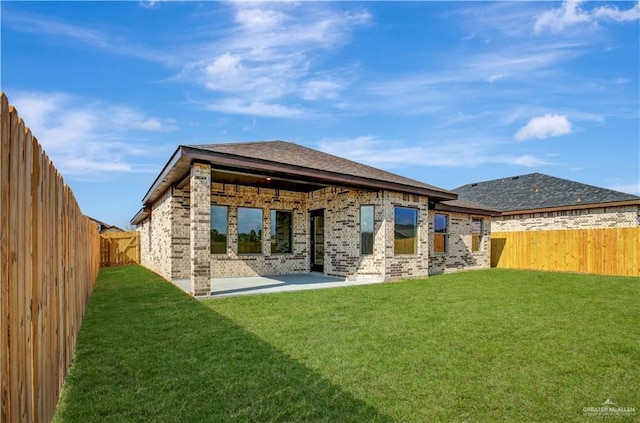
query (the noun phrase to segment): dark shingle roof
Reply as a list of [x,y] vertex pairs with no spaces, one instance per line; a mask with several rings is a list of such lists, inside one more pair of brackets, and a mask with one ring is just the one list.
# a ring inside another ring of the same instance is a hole
[[452,191],[459,194],[460,199],[476,202],[503,212],[510,211],[572,206],[591,204],[608,203],[635,200],[640,200],[638,196],[624,193],[538,173],[522,175],[469,184],[457,188]]
[[185,146],[191,148],[238,156],[264,160],[276,163],[296,166],[330,172],[345,175],[367,178],[373,180],[393,182],[398,184],[448,193],[452,193],[442,188],[434,186],[343,158],[289,142],[281,141],[266,141],[264,142],[230,143],[222,144],[196,145]]

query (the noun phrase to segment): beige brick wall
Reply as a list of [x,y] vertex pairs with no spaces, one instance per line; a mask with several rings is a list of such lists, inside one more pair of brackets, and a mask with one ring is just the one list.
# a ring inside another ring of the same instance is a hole
[[[433,212],[427,210],[428,198],[385,191],[373,192],[331,187],[307,193],[301,193],[212,182],[210,192],[210,204],[228,206],[228,243],[227,254],[210,255],[210,274],[212,278],[277,274],[305,273],[310,271],[309,210],[325,209],[325,274],[345,277],[350,280],[366,280],[377,281],[426,276],[430,273],[438,273],[465,268],[489,267],[490,258],[489,219],[485,220],[485,233],[482,253],[471,254],[471,216],[459,213],[450,213],[450,249],[446,255],[433,254]],[[168,279],[186,279],[191,277],[191,193],[188,183],[183,189],[173,188],[153,205],[152,219],[140,225],[142,264]],[[238,235],[237,222],[238,207],[262,208],[263,224],[262,254],[237,254]],[[418,253],[414,255],[394,255],[394,211],[396,206],[418,209]],[[272,254],[270,243],[271,224],[270,210],[289,211],[293,212],[293,253]],[[374,205],[374,254],[360,255],[360,209],[362,205]],[[209,224],[198,223],[208,232]]]
[[210,206],[211,196],[210,192],[211,182],[211,165],[203,163],[192,163],[190,179],[190,262],[190,291],[193,296],[209,296],[211,291],[211,272],[210,265],[211,261],[210,246]]
[[[344,277],[350,280],[362,279],[377,281],[384,280],[385,272],[384,248],[386,237],[384,228],[386,227],[383,209],[384,200],[381,193],[364,191],[358,191],[335,187],[331,187],[308,193],[308,210],[324,209],[325,241],[325,258],[324,273],[331,275]],[[360,205],[374,205],[374,246],[372,255],[360,255]]]
[[[430,235],[429,258],[430,274],[439,274],[462,270],[489,268],[491,259],[491,219],[486,217],[453,212],[430,210],[429,217],[429,230],[432,235],[434,231],[434,214],[443,214],[448,216],[449,226],[448,230],[447,253],[433,253],[434,237]],[[483,218],[482,238],[479,252],[472,252],[472,218]]]
[[640,206],[623,206],[621,207],[593,208],[541,213],[507,216],[495,218],[492,224],[492,232],[542,231],[547,230],[578,229],[625,227],[638,227],[637,217],[640,212]]
[[171,243],[172,239],[172,220],[171,216],[174,199],[171,195],[171,190],[167,190],[152,206],[151,211],[151,219],[146,220],[139,228],[141,239],[140,238],[141,250],[141,264],[170,281],[172,277]]
[[[428,199],[425,197],[396,193],[385,192],[384,214],[386,223],[385,233],[387,241],[385,247],[386,266],[385,279],[389,280],[413,277],[421,277],[428,276],[429,270],[428,262],[429,260],[429,236]],[[406,207],[418,209],[418,242],[416,255],[395,255],[394,250],[394,233],[395,229],[394,220],[394,211],[395,207]]]
[[[211,204],[228,206],[228,241],[227,254],[223,255],[219,254],[212,255],[211,268],[212,277],[248,276],[257,275],[304,273],[309,272],[309,262],[308,219],[306,208],[306,194],[279,190],[215,183],[211,186]],[[252,207],[262,209],[263,221],[263,227],[262,254],[238,254],[237,248],[238,234],[237,221],[238,207]],[[293,214],[293,244],[292,253],[272,254],[270,237],[271,231],[270,210],[291,211]]]

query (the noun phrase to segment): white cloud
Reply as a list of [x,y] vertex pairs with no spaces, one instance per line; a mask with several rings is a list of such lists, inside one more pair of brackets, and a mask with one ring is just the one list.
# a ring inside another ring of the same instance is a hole
[[640,195],[640,181],[638,182],[626,184],[621,184],[608,187],[613,190],[636,195]]
[[216,102],[207,103],[204,107],[207,110],[220,112],[224,113],[277,118],[289,118],[300,117],[308,113],[305,109],[297,107],[289,107],[281,104],[273,103],[269,103],[258,101],[248,101],[241,98],[226,98]]
[[214,105],[208,109],[229,113],[250,114],[284,117],[298,116],[302,111],[299,107],[289,107],[284,104],[296,100],[315,101],[337,98],[344,85],[343,81],[321,76],[326,70],[321,68],[320,53],[338,48],[349,40],[353,29],[366,24],[371,19],[367,12],[354,13],[332,10],[327,4],[313,3],[270,3],[234,2],[230,4],[234,17],[234,25],[225,31],[211,34],[211,40],[196,51],[198,56],[191,59],[183,68],[181,77],[198,82],[208,90],[220,96],[229,95],[229,98],[202,101]]
[[601,18],[618,22],[628,22],[635,21],[640,19],[640,0],[632,8],[625,10],[621,10],[616,7],[604,6],[599,7],[593,10],[593,15],[596,19]]
[[391,169],[403,168],[408,166],[431,167],[475,167],[486,164],[502,164],[529,167],[536,167],[554,164],[546,160],[529,154],[502,154],[497,152],[504,148],[505,141],[489,138],[478,137],[471,139],[440,140],[431,142],[413,142],[411,147],[404,142],[399,141],[383,140],[371,135],[367,135],[354,138],[338,139],[322,139],[317,144],[317,148],[325,152],[377,167]]
[[[109,32],[70,23],[49,16],[20,12],[16,12],[10,8],[2,8],[2,25],[17,31],[42,35],[48,38],[59,37],[70,39],[79,44],[107,51],[117,55],[141,58],[146,60],[168,64],[177,62],[175,54],[169,54],[134,43],[114,32]],[[156,4],[152,0],[149,4]]]
[[531,120],[514,135],[514,138],[519,141],[535,138],[542,139],[557,136],[569,134],[572,132],[572,127],[567,117],[563,115],[557,115],[545,114],[545,115],[532,118]]
[[566,28],[580,24],[598,24],[599,21],[604,20],[619,22],[630,22],[640,19],[640,3],[636,3],[632,8],[625,10],[621,10],[617,7],[605,6],[598,7],[591,10],[587,10],[582,7],[583,1],[569,1],[565,0],[560,7],[545,11],[537,16],[534,26],[534,31],[539,34],[545,30],[549,30],[553,32],[559,32]]
[[302,98],[310,101],[323,98],[330,99],[336,99],[342,87],[342,84],[336,81],[324,79],[326,80],[310,80],[302,87]]
[[106,171],[113,172],[147,172],[151,169],[141,161],[155,154],[151,147],[144,147],[137,145],[132,131],[158,132],[176,129],[175,122],[148,116],[128,106],[116,105],[93,102],[65,93],[18,92],[11,94],[11,103],[57,167],[64,176],[84,176],[99,175]]

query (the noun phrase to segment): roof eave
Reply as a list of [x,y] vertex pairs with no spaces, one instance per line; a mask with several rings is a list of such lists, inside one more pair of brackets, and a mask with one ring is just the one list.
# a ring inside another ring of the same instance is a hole
[[310,181],[318,181],[327,185],[344,186],[374,190],[382,190],[397,191],[410,194],[420,195],[439,200],[448,200],[457,199],[457,194],[447,191],[442,191],[406,185],[388,181],[383,181],[356,176],[340,174],[332,172],[293,165],[277,163],[261,159],[204,150],[188,146],[179,146],[156,179],[143,199],[143,204],[146,206],[156,200],[160,193],[184,177],[183,171],[180,175],[170,175],[178,163],[198,161],[209,162],[214,166],[275,173]]
[[494,210],[489,210],[477,208],[470,208],[458,206],[453,206],[440,203],[435,203],[433,209],[436,210],[441,211],[456,212],[470,214],[482,215],[494,217],[501,216],[501,212]]
[[145,207],[140,210],[136,214],[129,222],[133,225],[137,225],[144,221],[149,217],[151,213],[150,209],[149,209]]
[[599,203],[585,203],[568,205],[527,209],[513,210],[506,210],[501,212],[502,215],[515,215],[527,213],[534,213],[558,211],[594,208],[616,207],[625,206],[640,205],[640,198],[638,199]]

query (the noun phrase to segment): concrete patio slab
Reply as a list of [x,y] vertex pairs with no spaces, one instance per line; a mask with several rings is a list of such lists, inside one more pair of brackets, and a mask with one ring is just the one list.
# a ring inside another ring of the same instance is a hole
[[[329,276],[316,272],[311,273],[278,275],[221,278],[215,278],[211,280],[211,297],[222,297],[242,295],[263,294],[281,292],[316,289],[333,288],[376,283],[383,282],[379,280],[367,279],[352,281],[348,281],[344,278]],[[173,283],[188,293],[190,281],[187,279],[174,280]]]

